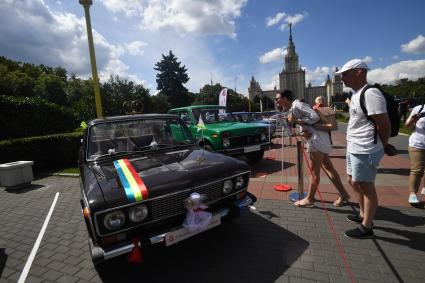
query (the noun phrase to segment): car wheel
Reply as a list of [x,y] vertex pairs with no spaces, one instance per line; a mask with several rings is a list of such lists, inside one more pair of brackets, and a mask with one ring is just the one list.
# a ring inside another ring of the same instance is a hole
[[253,152],[251,153],[247,153],[246,156],[249,162],[258,162],[262,159],[263,159],[264,154],[264,150],[260,150],[260,151]]

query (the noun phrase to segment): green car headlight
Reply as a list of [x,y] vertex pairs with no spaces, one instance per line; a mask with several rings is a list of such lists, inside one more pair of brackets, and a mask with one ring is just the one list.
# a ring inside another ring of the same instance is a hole
[[230,140],[227,138],[223,138],[223,146],[226,147],[230,146]]

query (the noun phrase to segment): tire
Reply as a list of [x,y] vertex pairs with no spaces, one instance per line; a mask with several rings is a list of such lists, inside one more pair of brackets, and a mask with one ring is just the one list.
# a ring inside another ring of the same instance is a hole
[[254,163],[258,162],[262,159],[263,159],[264,154],[264,150],[262,148],[262,150],[250,153],[247,153],[246,156],[249,162],[254,162]]

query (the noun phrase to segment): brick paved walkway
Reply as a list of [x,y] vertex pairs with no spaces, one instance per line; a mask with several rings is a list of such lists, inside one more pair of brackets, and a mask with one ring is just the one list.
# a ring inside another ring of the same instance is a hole
[[[274,138],[275,147],[265,153],[265,157],[272,157],[276,160],[263,160],[253,168],[250,189],[258,198],[286,200],[289,193],[275,191],[273,188],[276,184],[290,184],[293,189],[298,190],[298,184],[296,148],[295,146],[296,142],[294,138],[291,147],[288,136],[283,139],[284,146],[282,152],[282,138]],[[393,206],[410,207],[407,201],[408,197],[407,183],[410,165],[408,159],[401,156],[393,156],[395,157],[384,156],[380,164],[376,181],[377,191],[380,205],[385,206]],[[356,201],[354,193],[346,180],[346,168],[345,161],[346,147],[345,134],[338,132],[332,132],[332,138],[334,145],[331,155],[331,159],[340,176],[345,187],[352,197],[352,201]],[[332,202],[338,197],[337,192],[323,171],[321,173],[321,183],[319,187],[323,197],[326,202]],[[304,158],[304,187],[306,191],[308,187],[310,173]],[[281,160],[284,160],[284,171],[281,170],[282,166]],[[315,197],[319,200],[319,195]]]
[[[16,282],[20,276],[56,193],[60,193],[57,204],[27,278],[27,282],[243,282],[350,282],[347,271],[330,229],[325,211],[319,202],[315,208],[296,208],[286,199],[288,194],[274,191],[272,186],[283,181],[296,185],[296,175],[293,163],[295,157],[293,148],[285,147],[287,175],[281,175],[281,161],[264,160],[253,167],[253,176],[267,174],[263,177],[252,178],[249,190],[259,197],[255,210],[246,212],[241,218],[169,248],[155,249],[148,262],[140,266],[129,266],[122,257],[114,260],[99,275],[93,267],[87,245],[87,234],[80,211],[78,179],[54,176],[37,179],[30,188],[12,192],[0,187],[0,282]],[[357,209],[354,204],[336,209],[326,202],[327,210],[351,271],[356,282],[425,282],[425,271],[423,267],[425,256],[425,211],[407,206],[407,188],[408,160],[398,157],[384,158],[378,179],[378,190],[380,205],[375,222],[376,240],[353,240],[342,236],[345,230],[356,226],[345,219],[346,215]],[[345,181],[345,150],[344,137],[338,133],[333,136],[336,147],[332,158]],[[337,196],[324,175],[321,188],[326,201],[333,201]],[[278,155],[280,148],[273,153]]]

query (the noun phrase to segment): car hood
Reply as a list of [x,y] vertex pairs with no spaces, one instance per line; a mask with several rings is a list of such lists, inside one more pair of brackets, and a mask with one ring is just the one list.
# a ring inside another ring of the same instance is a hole
[[[141,178],[148,191],[148,198],[151,198],[170,193],[190,188],[194,185],[208,182],[250,170],[249,166],[245,162],[218,153],[206,151],[201,149],[191,149],[168,152],[150,152],[146,155],[130,158],[128,159],[134,170]],[[95,175],[98,182],[98,190],[85,190],[86,196],[92,208],[99,207],[110,207],[128,204],[132,202],[127,197],[120,178],[112,160],[103,162],[103,164],[91,164],[88,168]],[[97,191],[101,189],[101,194]]]

